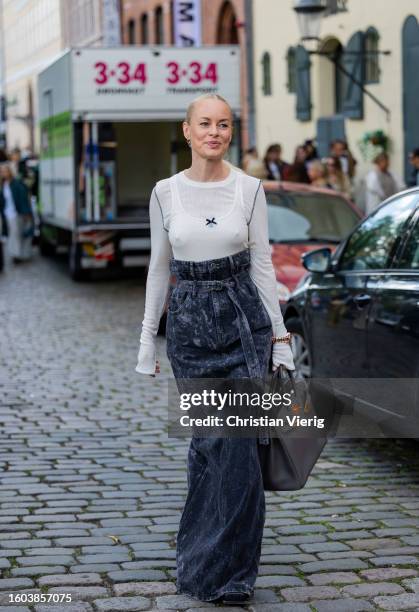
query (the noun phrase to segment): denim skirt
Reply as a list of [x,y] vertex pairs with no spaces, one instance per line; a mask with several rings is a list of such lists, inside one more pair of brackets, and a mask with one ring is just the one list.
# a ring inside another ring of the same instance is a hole
[[[221,438],[192,436],[189,448],[187,472],[188,492],[177,535],[176,557],[177,561],[177,591],[203,601],[211,601],[228,592],[252,593],[258,570],[265,516],[265,499],[257,448],[258,438]],[[166,329],[167,353],[175,379],[190,378],[264,378],[268,372],[271,350],[272,322],[249,273],[250,253],[247,249],[226,257],[195,262],[171,259],[170,268],[177,281],[169,300]]]

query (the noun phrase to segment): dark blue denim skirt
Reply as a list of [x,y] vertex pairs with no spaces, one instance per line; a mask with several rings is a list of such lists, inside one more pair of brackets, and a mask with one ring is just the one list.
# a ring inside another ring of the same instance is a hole
[[[203,601],[212,601],[231,591],[252,594],[258,570],[265,516],[265,499],[257,448],[258,438],[204,438],[192,436],[188,454],[188,492],[177,535],[177,591]],[[217,259],[194,262],[171,259],[170,268],[177,281],[169,300],[166,331],[168,356],[175,378],[263,378],[267,375],[271,350],[272,325],[269,315],[249,274],[250,252],[246,249],[235,254]]]

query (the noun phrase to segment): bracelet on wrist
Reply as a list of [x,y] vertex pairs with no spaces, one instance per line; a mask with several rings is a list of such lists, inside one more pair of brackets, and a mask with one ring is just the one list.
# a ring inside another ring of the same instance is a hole
[[291,342],[292,335],[289,331],[285,336],[280,337],[276,336],[272,336],[272,343],[281,343],[290,344]]

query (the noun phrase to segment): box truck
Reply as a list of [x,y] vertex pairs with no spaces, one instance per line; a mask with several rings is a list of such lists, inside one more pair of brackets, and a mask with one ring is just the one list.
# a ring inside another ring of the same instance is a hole
[[223,45],[186,48],[159,45],[155,46],[139,46],[74,48],[65,52],[38,75],[38,87],[41,153],[40,158],[39,247],[44,255],[63,250],[67,252],[71,276],[76,280],[84,279],[92,268],[148,267],[150,252],[150,238],[148,205],[152,188],[157,180],[169,176],[190,165],[190,150],[183,135],[182,124],[187,106],[194,97],[207,92],[220,93],[230,102],[234,113],[234,137],[227,160],[237,165],[241,156],[240,137],[240,53],[238,45]]

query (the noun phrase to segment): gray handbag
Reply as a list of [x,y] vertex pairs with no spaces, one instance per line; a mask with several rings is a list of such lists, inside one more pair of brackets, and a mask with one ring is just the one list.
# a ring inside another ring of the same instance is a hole
[[[308,478],[326,443],[327,438],[314,435],[303,437],[297,427],[290,427],[281,431],[282,437],[270,437],[269,444],[258,444],[259,458],[265,491],[297,490],[304,487]],[[292,372],[281,366],[272,373],[270,380],[270,392],[283,394],[290,392],[294,395],[294,405],[298,405],[304,410],[308,403],[309,394],[307,383],[302,379],[295,380]],[[314,414],[312,406],[310,406],[311,416]]]

